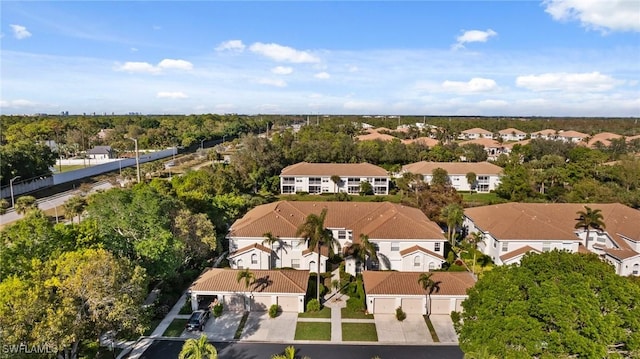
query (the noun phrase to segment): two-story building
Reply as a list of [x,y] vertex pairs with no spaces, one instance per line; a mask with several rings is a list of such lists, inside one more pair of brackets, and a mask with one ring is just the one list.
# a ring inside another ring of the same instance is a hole
[[[441,268],[444,261],[445,239],[441,228],[418,209],[388,202],[326,202],[280,201],[255,207],[231,226],[228,236],[229,244],[229,263],[232,268],[269,269],[286,267],[317,272],[318,251],[313,248],[309,248],[302,238],[296,235],[298,229],[310,214],[319,214],[326,208],[325,227],[331,231],[340,246],[334,248],[334,252],[339,253],[346,247],[360,242],[361,235],[365,235],[377,248],[378,263],[368,262],[367,266],[373,268],[403,271],[427,271]],[[325,246],[321,250],[320,272],[327,271],[326,263],[328,256]],[[351,259],[346,264],[346,271],[354,274],[358,271],[355,260]],[[265,241],[267,233],[278,240],[272,243]]]
[[471,128],[473,129],[468,129],[461,132],[459,139],[467,140],[482,139],[482,138],[493,139],[494,134],[490,131],[480,128]]
[[[489,162],[480,162],[476,163],[470,162],[434,162],[422,161],[403,166],[400,175],[405,172],[408,172],[421,175],[426,183],[430,183],[432,179],[434,170],[438,168],[444,169],[448,173],[450,183],[456,190],[465,191],[489,192],[495,189],[500,183],[500,179],[502,175],[502,168]],[[476,183],[469,183],[466,175],[473,172],[476,176]]]
[[506,128],[508,129],[503,129],[498,132],[503,141],[521,141],[526,139],[528,134],[520,130],[513,128]]
[[389,192],[389,185],[390,177],[388,173],[384,168],[367,163],[314,163],[302,162],[287,167],[282,170],[280,177],[280,188],[282,194],[294,194],[300,192],[305,192],[310,194],[333,193],[338,193],[342,192],[354,195],[359,194],[360,188],[362,182],[367,182],[371,184],[374,194],[379,195],[387,195]]
[[[555,249],[573,252],[595,253],[614,266],[619,275],[640,275],[640,211],[617,203],[593,203],[589,204],[567,203],[507,203],[502,204],[465,209],[464,225],[470,233],[476,232],[482,235],[484,241],[477,246],[483,253],[491,257],[497,265],[518,263],[524,254],[531,252],[545,252]],[[602,231],[590,230],[588,239],[586,230],[574,228],[577,222],[577,211],[585,211],[585,206],[601,210],[605,227]]]

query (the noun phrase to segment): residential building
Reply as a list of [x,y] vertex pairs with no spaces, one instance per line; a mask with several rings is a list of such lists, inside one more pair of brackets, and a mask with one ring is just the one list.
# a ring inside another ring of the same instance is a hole
[[556,130],[550,129],[547,129],[543,130],[531,133],[530,136],[533,139],[556,140],[557,138],[558,131]]
[[521,141],[526,139],[528,135],[524,132],[514,128],[506,128],[508,129],[501,130],[498,132],[503,141]]
[[87,157],[93,159],[110,159],[114,158],[114,152],[111,146],[96,146],[91,149],[87,151],[86,152]]
[[[367,163],[314,163],[302,162],[287,167],[283,169],[280,175],[280,189],[282,194],[292,194],[300,192],[304,192],[312,194],[331,193],[338,193],[342,192],[354,195],[359,194],[361,182],[366,182],[370,183],[375,195],[387,195],[389,192],[389,185],[390,177],[387,171],[383,168]],[[341,179],[335,184],[331,178],[337,176]]]
[[413,314],[426,315],[428,310],[430,314],[450,315],[452,311],[462,312],[461,304],[468,296],[466,291],[476,283],[472,274],[468,272],[432,272],[431,279],[438,284],[438,290],[427,296],[428,292],[423,289],[418,281],[421,272],[364,271],[362,275],[366,298],[367,312],[374,314],[395,314],[396,308],[401,307],[406,314]]
[[[438,168],[444,169],[448,174],[450,183],[456,190],[463,191],[491,192],[500,184],[500,179],[502,175],[502,168],[488,162],[480,162],[476,163],[470,162],[432,162],[422,161],[403,166],[401,173],[408,172],[421,175],[426,183],[430,183],[432,179],[434,170]],[[471,172],[476,174],[476,183],[469,184],[466,175]]]
[[488,138],[478,138],[480,139],[475,139],[467,141],[460,142],[459,144],[460,146],[468,144],[477,144],[482,145],[487,153],[489,160],[496,160],[500,154],[505,153],[504,145],[495,140]]
[[[441,228],[435,223],[431,221],[418,209],[388,202],[326,202],[280,201],[255,207],[231,226],[227,237],[229,241],[229,262],[232,268],[268,269],[286,267],[317,272],[318,253],[308,248],[307,243],[295,233],[310,214],[320,214],[323,209],[327,209],[325,224],[339,244],[333,251],[338,252],[352,244],[360,243],[360,235],[367,235],[370,242],[377,246],[378,263],[368,261],[365,267],[403,271],[427,271],[441,268],[445,260],[444,255],[445,240]],[[351,258],[346,263],[346,271],[355,274],[361,269],[356,264],[355,259]],[[320,272],[328,271],[326,264],[328,254],[324,246],[321,253]],[[271,245],[265,242],[265,233],[269,233],[279,241]]]
[[582,141],[590,135],[576,131],[559,131],[557,134],[556,138],[565,142],[578,143],[582,142]]
[[384,141],[390,141],[397,140],[398,138],[391,135],[387,134],[380,133],[375,130],[369,130],[370,132],[366,134],[360,135],[356,137],[358,141],[373,141],[377,140]]
[[480,128],[471,128],[473,129],[469,129],[462,131],[459,137],[460,139],[469,140],[480,139],[484,138],[489,139],[493,139],[493,133],[490,131]]
[[188,293],[191,298],[192,311],[198,310],[203,301],[214,303],[217,302],[223,304],[223,309],[230,311],[241,311],[245,310],[256,311],[266,311],[274,304],[279,306],[281,311],[290,312],[304,312],[304,301],[309,279],[309,271],[301,270],[252,270],[254,278],[247,288],[244,282],[237,280],[238,270],[218,268],[210,268],[201,274],[191,286]]
[[[507,203],[466,209],[464,224],[469,233],[478,232],[482,234],[484,241],[478,248],[498,265],[518,263],[524,254],[531,252],[545,252],[555,249],[573,252],[593,252],[614,266],[618,275],[640,275],[640,211],[618,203],[593,203],[589,204],[567,203]],[[588,239],[586,238],[587,232],[583,229],[576,229],[577,211],[585,211],[585,206],[601,210],[605,227],[602,231],[590,230]]]
[[413,143],[422,145],[431,148],[439,144],[441,142],[436,139],[429,137],[419,137],[415,139],[407,139],[400,141],[404,144],[411,144]]

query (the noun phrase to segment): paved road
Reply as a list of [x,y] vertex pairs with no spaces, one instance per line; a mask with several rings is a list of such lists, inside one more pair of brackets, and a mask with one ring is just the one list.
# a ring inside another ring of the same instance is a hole
[[[418,359],[454,359],[463,358],[463,352],[456,346],[424,346],[418,345],[414,346],[406,345],[349,345],[327,344],[295,344],[297,358],[307,356],[313,359],[329,358],[370,359],[377,356],[383,359],[403,359],[407,358]],[[218,349],[218,359],[268,359],[274,354],[281,354],[288,344],[258,343],[224,343],[214,342],[213,344]],[[177,358],[184,342],[177,340],[158,340],[153,342],[139,358],[144,359],[173,359]]]

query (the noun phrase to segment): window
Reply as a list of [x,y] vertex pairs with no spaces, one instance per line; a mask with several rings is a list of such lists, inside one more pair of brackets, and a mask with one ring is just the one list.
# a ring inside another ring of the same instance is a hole
[[360,179],[358,178],[348,178],[348,182],[351,183],[358,183],[358,184],[360,183]]
[[238,269],[244,269],[243,267],[243,263],[242,259],[238,259],[236,263],[237,270]]
[[632,274],[634,275],[638,275],[639,271],[639,269],[640,265],[636,263],[636,264],[633,265],[633,269]]
[[420,256],[416,255],[414,258],[414,267],[420,267],[421,263],[420,262]]
[[431,271],[433,270],[436,269],[435,263],[431,262],[430,262],[428,266],[430,272]]
[[312,194],[316,194],[321,193],[321,186],[309,186],[309,190],[308,193]]
[[317,265],[315,261],[311,261],[309,264],[309,269],[311,270],[315,270],[313,269],[317,270]]
[[309,184],[317,184],[317,185],[321,184],[321,178],[317,177],[313,177],[309,178]]
[[295,181],[297,183],[302,183],[303,181],[303,179],[301,178],[296,178]]
[[288,194],[295,193],[295,189],[294,186],[288,185],[284,185],[282,188],[282,193],[284,194]]
[[436,242],[434,245],[434,251],[436,252],[440,252],[441,248],[441,244],[440,242]]
[[395,252],[399,251],[399,243],[391,243],[391,251],[395,251]]
[[298,259],[291,259],[291,267],[295,269],[299,269],[300,267],[300,260]]
[[346,238],[346,231],[344,230],[339,230],[338,233],[338,239],[341,240],[345,240]]
[[508,242],[502,242],[502,246],[501,248],[502,252],[507,252],[508,250]]
[[606,242],[606,238],[603,236],[597,235],[596,240],[597,238],[597,242],[601,243],[605,243]]
[[547,252],[550,251],[551,244],[549,243],[551,242],[544,242],[543,245],[542,250],[543,252]]
[[327,183],[329,182],[329,178],[323,177],[322,179],[322,183]]
[[252,254],[251,257],[251,263],[253,264],[257,264],[258,262],[258,258],[257,254]]
[[283,184],[294,184],[295,180],[293,177],[283,177]]

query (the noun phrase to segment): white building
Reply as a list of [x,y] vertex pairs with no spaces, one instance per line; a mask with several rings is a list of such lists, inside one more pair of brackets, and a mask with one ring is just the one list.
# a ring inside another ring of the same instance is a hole
[[[502,175],[502,168],[488,162],[480,162],[476,163],[470,162],[432,162],[423,161],[403,166],[401,174],[407,172],[422,175],[425,182],[430,183],[432,179],[434,170],[438,168],[444,169],[448,174],[450,183],[456,190],[463,191],[468,191],[472,190],[480,192],[488,192],[494,190],[500,183],[500,179]],[[476,183],[470,184],[465,176],[471,172],[476,174]]]
[[[478,246],[481,251],[492,258],[497,265],[518,263],[524,254],[531,252],[545,252],[555,249],[573,252],[595,253],[614,266],[618,275],[640,275],[640,211],[617,203],[604,204],[596,203],[588,204],[566,203],[507,203],[466,209],[464,224],[469,233],[480,232],[485,240]],[[600,210],[606,227],[603,231],[589,230],[589,240],[586,239],[586,231],[582,229],[575,229],[577,212],[585,210],[585,206]]]
[[521,141],[526,139],[528,134],[524,132],[514,128],[506,128],[508,129],[503,129],[498,132],[503,141]]
[[[311,194],[332,193],[337,193],[342,192],[354,195],[359,194],[361,182],[369,182],[373,189],[375,195],[387,195],[389,191],[389,183],[390,177],[387,171],[380,167],[367,163],[314,163],[302,162],[287,167],[283,169],[280,175],[280,188],[282,194],[293,194],[299,192],[306,192]],[[339,180],[335,183],[332,179],[333,176],[338,176]]]
[[461,139],[469,140],[486,138],[489,139],[493,139],[493,133],[490,131],[480,128],[471,128],[473,129],[469,129],[462,131],[459,137]]
[[[439,226],[430,220],[418,209],[388,202],[321,202],[281,201],[255,207],[232,225],[228,234],[229,246],[229,261],[232,268],[268,269],[286,267],[317,272],[318,253],[309,249],[304,240],[296,235],[297,230],[310,213],[320,214],[323,209],[327,209],[325,226],[332,231],[334,238],[339,242],[340,248],[334,248],[334,252],[338,253],[346,247],[360,242],[360,235],[367,235],[370,242],[377,247],[378,263],[366,263],[367,267],[405,271],[425,271],[439,269],[445,261],[444,254],[445,239]],[[320,272],[327,271],[326,262],[328,258],[328,251],[323,246],[321,254]],[[359,270],[353,258],[346,260],[346,271],[354,274]],[[277,238],[278,242],[271,245],[265,242],[266,232]]]

